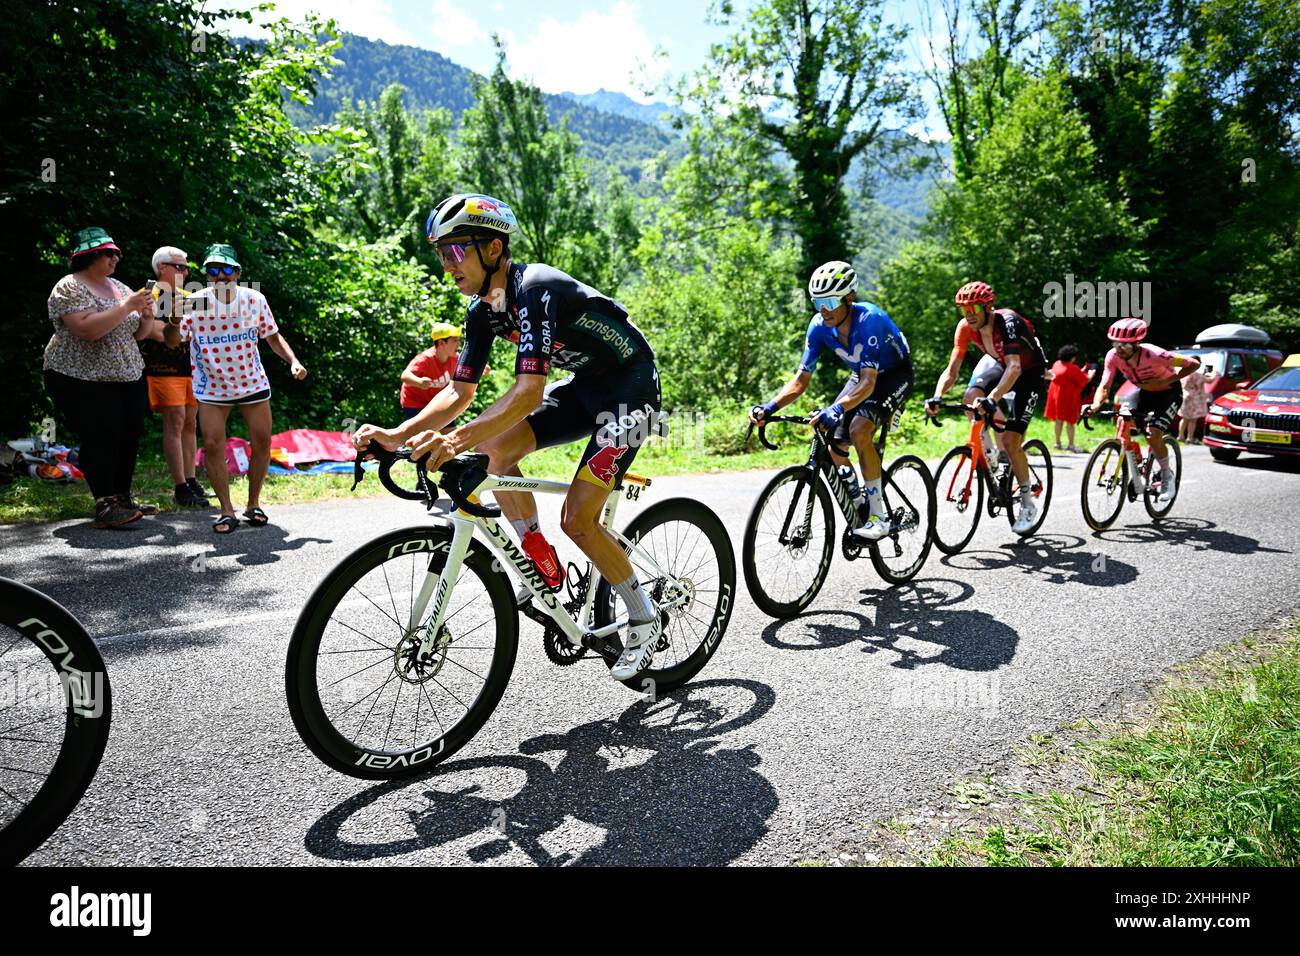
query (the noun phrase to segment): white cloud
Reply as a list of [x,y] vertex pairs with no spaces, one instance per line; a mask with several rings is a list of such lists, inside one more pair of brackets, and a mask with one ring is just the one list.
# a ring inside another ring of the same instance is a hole
[[[383,0],[275,0],[275,9],[267,14],[255,13],[254,24],[260,24],[284,17],[293,20],[301,20],[309,13],[315,13],[324,18],[335,20],[342,31],[393,44],[418,45],[417,36],[397,21],[390,3]],[[240,21],[227,21],[232,31],[244,36],[265,37],[270,34],[266,29]],[[254,10],[262,0],[225,0],[222,6],[228,9]]]
[[655,62],[655,45],[637,19],[638,4],[618,0],[606,12],[586,11],[572,21],[562,23],[549,16],[542,20],[535,33],[522,42],[510,46],[507,51],[511,74],[517,78],[527,78],[544,91],[587,93],[603,88],[624,93],[637,100],[648,101],[640,87],[642,65],[647,66],[649,80],[658,80],[663,73],[663,65]]
[[455,60],[455,53],[458,47],[481,43],[488,40],[488,34],[478,21],[453,4],[450,0],[433,0],[430,25],[430,31],[434,41],[434,49]]

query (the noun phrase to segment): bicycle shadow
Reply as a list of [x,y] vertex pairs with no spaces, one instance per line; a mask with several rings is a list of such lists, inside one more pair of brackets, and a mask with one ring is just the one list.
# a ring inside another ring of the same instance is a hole
[[[875,606],[874,620],[864,613],[843,610],[807,613],[792,621],[775,621],[762,631],[763,641],[781,650],[823,650],[861,642],[864,654],[891,651],[899,656],[890,666],[907,669],[925,665],[940,665],[958,670],[991,671],[1011,662],[1019,642],[1019,633],[990,614],[976,609],[950,610],[974,596],[975,588],[968,583],[947,579],[926,579],[895,587],[862,590],[861,606]],[[797,643],[780,635],[783,628],[803,623],[812,643]],[[855,622],[846,628],[829,623],[811,624],[810,618],[841,616]]]
[[[762,761],[750,746],[724,748],[721,738],[761,718],[776,703],[772,688],[756,681],[719,679],[692,684],[654,702],[639,699],[616,718],[592,721],[560,734],[543,734],[522,742],[519,753],[453,760],[420,780],[388,782],[360,792],[323,815],[307,832],[303,846],[314,855],[329,859],[364,860],[391,858],[484,836],[465,851],[471,862],[488,862],[517,850],[537,866],[583,865],[716,866],[728,864],[759,842],[779,804],[775,789],[756,769]],[[385,843],[358,843],[343,836],[351,821],[390,793],[423,786],[428,806],[407,812],[411,833]],[[560,753],[554,768],[538,754]]]
[[1239,555],[1247,555],[1259,553],[1292,554],[1291,550],[1265,546],[1256,539],[1232,532],[1217,530],[1217,525],[1207,519],[1183,517],[1165,519],[1158,523],[1111,528],[1101,532],[1094,532],[1093,537],[1110,542],[1132,544],[1163,542],[1188,546],[1197,551],[1214,551]]
[[966,551],[940,559],[943,565],[958,570],[970,571],[1018,569],[1027,574],[1040,574],[1053,584],[1079,584],[1097,587],[1111,587],[1131,583],[1139,576],[1135,566],[1101,553],[1082,550],[1087,542],[1081,537],[1064,534],[1034,535],[1001,545],[997,550],[989,549]]

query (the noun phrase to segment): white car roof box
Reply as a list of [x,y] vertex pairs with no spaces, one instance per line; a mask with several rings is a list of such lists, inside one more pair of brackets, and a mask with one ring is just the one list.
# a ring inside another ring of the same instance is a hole
[[1218,344],[1227,344],[1257,346],[1270,345],[1271,339],[1268,333],[1261,329],[1242,324],[1228,323],[1210,327],[1202,331],[1195,339],[1197,345]]

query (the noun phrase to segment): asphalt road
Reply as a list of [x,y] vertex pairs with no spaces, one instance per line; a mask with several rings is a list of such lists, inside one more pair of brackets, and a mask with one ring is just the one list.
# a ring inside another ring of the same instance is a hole
[[[887,590],[866,561],[836,561],[819,599],[801,619],[777,624],[757,611],[743,588],[719,652],[689,688],[650,708],[591,663],[558,670],[542,656],[539,627],[523,621],[519,662],[501,705],[477,738],[427,779],[378,786],[333,773],[309,754],[294,731],[283,698],[284,650],[297,614],[314,585],[346,552],[384,529],[420,522],[419,506],[381,499],[273,509],[273,526],[215,539],[204,515],[161,516],[120,532],[94,531],[86,521],[0,530],[0,573],[47,591],[80,617],[103,649],[114,687],[114,730],[101,770],[81,804],[32,864],[767,864],[824,855],[875,819],[924,801],[955,774],[991,763],[1033,732],[1100,711],[1114,695],[1300,605],[1300,466],[1258,457],[1223,467],[1196,448],[1186,451],[1184,484],[1172,518],[1154,528],[1139,505],[1127,507],[1116,529],[1095,537],[1082,522],[1078,500],[1082,456],[1060,458],[1055,502],[1040,538],[1016,545],[1004,521],[985,520],[965,554],[944,561],[937,550],[912,586]],[[738,545],[747,512],[769,472],[661,478],[639,505],[624,503],[623,521],[646,503],[677,495],[695,496],[720,512]],[[558,539],[557,501],[547,499],[543,522]]]

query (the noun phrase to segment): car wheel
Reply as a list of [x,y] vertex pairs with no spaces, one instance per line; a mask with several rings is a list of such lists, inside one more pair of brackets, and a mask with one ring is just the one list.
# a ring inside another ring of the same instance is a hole
[[1230,463],[1236,461],[1241,452],[1237,449],[1230,449],[1215,447],[1211,446],[1209,450],[1213,459],[1219,462]]

